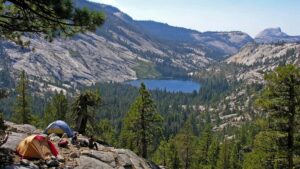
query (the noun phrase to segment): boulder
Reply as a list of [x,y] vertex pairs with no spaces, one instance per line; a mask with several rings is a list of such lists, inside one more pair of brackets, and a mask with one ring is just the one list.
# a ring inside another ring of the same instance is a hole
[[32,134],[37,130],[36,127],[28,124],[23,124],[21,125],[6,121],[5,120],[5,124],[8,128],[7,127],[7,131],[16,132],[23,133]]
[[114,168],[109,165],[101,161],[94,158],[93,158],[86,156],[81,156],[78,161],[78,165],[79,164],[75,169],[91,169],[89,168],[98,169],[112,169]]
[[7,142],[1,146],[1,147],[9,149],[13,151],[15,151],[17,146],[21,141],[27,137],[27,134],[22,133],[18,133],[12,132],[9,136]]
[[90,151],[83,151],[81,154],[86,156],[94,158],[101,161],[109,164],[110,166],[115,167],[116,167],[116,164],[114,154],[111,152],[105,152],[92,150]]
[[118,154],[117,159],[119,167],[120,166],[132,165],[132,163],[128,155],[124,154]]
[[80,153],[78,152],[72,152],[70,155],[71,158],[79,158],[80,157]]
[[49,167],[58,167],[59,166],[59,162],[56,160],[51,160],[53,159],[49,160],[46,162],[46,165]]
[[115,149],[115,150],[118,154],[117,160],[118,160],[119,165],[124,166],[132,166],[136,169],[149,169],[151,168],[150,165],[147,164],[146,160],[138,156],[133,152],[129,150],[125,149]]
[[37,127],[27,124],[23,124],[25,125],[15,125],[15,127],[16,127],[18,132],[20,132],[30,134],[34,133],[37,129],[35,128]]

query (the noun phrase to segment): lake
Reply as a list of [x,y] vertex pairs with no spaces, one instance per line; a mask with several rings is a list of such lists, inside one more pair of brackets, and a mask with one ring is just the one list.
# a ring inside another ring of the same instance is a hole
[[189,80],[163,80],[149,79],[146,79],[142,80],[138,80],[128,81],[124,83],[137,87],[140,87],[140,85],[142,82],[146,85],[147,89],[153,90],[157,89],[161,90],[165,90],[169,92],[174,92],[193,93],[191,92],[196,91],[198,92],[201,86],[199,83]]

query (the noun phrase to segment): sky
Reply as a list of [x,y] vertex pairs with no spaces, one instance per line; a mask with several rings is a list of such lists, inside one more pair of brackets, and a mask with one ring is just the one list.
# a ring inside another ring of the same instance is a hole
[[249,34],[253,37],[266,28],[281,27],[283,31],[291,35],[300,35],[300,0],[89,0],[92,1],[111,5],[118,8],[136,20],[152,20],[164,23],[168,23],[170,25],[183,27],[197,30],[202,32],[207,31],[235,31],[237,30],[245,32]]

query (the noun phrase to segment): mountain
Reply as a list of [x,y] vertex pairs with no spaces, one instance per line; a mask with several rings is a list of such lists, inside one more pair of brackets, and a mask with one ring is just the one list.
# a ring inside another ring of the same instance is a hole
[[[238,53],[216,64],[210,65],[204,70],[193,72],[194,78],[202,79],[203,83],[199,93],[206,99],[210,97],[214,99],[208,100],[207,113],[208,111],[210,115],[217,114],[221,120],[219,124],[213,128],[216,130],[224,130],[222,129],[235,126],[239,126],[247,121],[255,120],[262,113],[257,107],[255,100],[260,92],[265,82],[264,77],[265,73],[273,72],[275,68],[288,64],[292,64],[300,66],[300,44],[296,43],[282,43],[266,44],[252,43],[244,46]],[[212,91],[214,94],[209,95]]]
[[300,65],[300,59],[299,61],[300,53],[300,44],[294,43],[284,43],[282,44],[249,44],[242,48],[240,52],[232,56],[224,61],[228,64],[236,64],[240,67],[238,72],[236,72],[235,77],[239,80],[245,80],[249,82],[254,82],[259,83],[263,82],[263,73],[274,70],[278,66],[286,64],[293,64]]
[[284,42],[291,43],[300,42],[300,36],[291,36],[283,32],[282,32],[281,28],[269,28],[267,29],[266,29],[261,32],[255,37],[255,41],[259,43],[273,43]]
[[171,26],[170,25],[157,22],[153,21],[136,21],[136,24],[140,26],[143,29],[149,34],[159,40],[165,42],[163,43],[175,44],[179,47],[184,48],[186,45],[195,47],[196,48],[202,48],[208,57],[219,60],[227,57],[238,52],[240,48],[248,43],[253,42],[253,39],[247,34],[239,31],[225,32],[204,32],[202,33],[195,30]]
[[103,11],[106,15],[106,23],[94,33],[79,34],[73,37],[65,39],[56,39],[51,43],[46,41],[40,36],[28,36],[23,39],[31,41],[30,47],[25,49],[20,47],[9,41],[2,40],[0,48],[1,58],[0,70],[7,72],[17,72],[24,69],[30,76],[39,77],[47,81],[58,81],[64,83],[70,82],[89,85],[99,81],[115,81],[120,82],[140,78],[148,78],[178,76],[186,75],[190,71],[201,69],[215,62],[215,59],[221,59],[229,56],[237,52],[243,46],[248,43],[253,41],[247,34],[240,32],[207,32],[201,33],[197,31],[175,27],[151,21],[135,21],[131,17],[112,6],[95,3],[84,0],[75,0],[75,4],[80,7],[86,7],[92,10]]

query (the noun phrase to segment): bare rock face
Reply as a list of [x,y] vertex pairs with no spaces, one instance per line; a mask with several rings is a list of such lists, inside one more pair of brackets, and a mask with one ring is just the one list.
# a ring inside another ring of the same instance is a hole
[[91,150],[92,151],[85,151],[80,154],[82,155],[93,158],[99,160],[108,164],[112,167],[116,167],[117,165],[116,166],[115,155],[116,157],[115,153],[107,151],[107,152]]
[[81,156],[79,159],[79,166],[78,166],[74,169],[87,169],[91,168],[100,169],[112,169],[114,168],[109,165],[101,161],[94,158],[89,157],[85,156]]
[[15,151],[17,146],[22,140],[28,136],[28,135],[24,133],[20,133],[12,132],[9,136],[7,142],[0,147],[5,148],[6,148],[10,150]]
[[32,134],[37,130],[36,127],[28,124],[19,125],[12,122],[5,121],[5,125],[8,127],[7,131],[22,133]]
[[259,83],[263,83],[263,77],[264,73],[270,71],[274,70],[278,66],[284,64],[291,64],[300,65],[300,44],[296,43],[286,43],[284,44],[250,44],[241,49],[241,51],[224,61],[230,63],[238,64],[243,66],[237,74],[235,75],[238,80],[245,80],[252,84],[252,82]]
[[107,147],[105,148],[107,149],[98,151],[94,150],[85,150],[81,152],[81,155],[78,161],[79,167],[84,166],[88,166],[88,162],[87,164],[86,161],[91,161],[92,164],[94,160],[99,161],[100,161],[106,164],[111,168],[117,168],[115,169],[130,167],[128,168],[143,169],[156,169],[159,167],[152,163],[151,163],[140,157],[131,151],[126,149],[116,149],[112,147]]
[[93,3],[86,0],[74,0],[75,4],[81,7],[86,7],[91,9],[105,12],[107,18],[105,24],[98,29],[95,33],[88,32],[84,34],[79,34],[73,37],[66,39],[56,39],[51,43],[38,36],[31,36],[23,37],[25,41],[30,41],[30,48],[23,48],[9,41],[0,40],[0,59],[5,61],[5,67],[9,69],[4,71],[12,73],[15,77],[19,70],[24,70],[31,76],[40,78],[44,81],[81,84],[90,85],[96,82],[122,82],[128,80],[133,80],[137,78],[137,67],[142,67],[149,64],[154,66],[176,68],[188,72],[197,69],[203,68],[215,62],[215,59],[222,59],[238,52],[241,47],[254,40],[250,36],[242,32],[200,32],[183,28],[179,28],[159,23],[155,26],[150,22],[143,22],[134,20],[124,13],[113,7],[101,4]]
[[116,149],[115,151],[118,155],[117,159],[118,159],[119,164],[123,166],[133,166],[138,168],[136,169],[150,169],[150,167],[147,162],[143,160],[134,153],[132,151],[124,149]]

